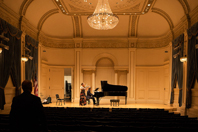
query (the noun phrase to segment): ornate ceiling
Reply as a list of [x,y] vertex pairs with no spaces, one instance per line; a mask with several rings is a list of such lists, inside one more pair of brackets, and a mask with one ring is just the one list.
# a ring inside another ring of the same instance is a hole
[[[95,40],[103,40],[108,38],[108,40],[119,39],[116,43],[123,42],[123,45],[128,45],[128,41],[132,42],[133,46],[140,47],[144,47],[145,43],[150,44],[162,42],[158,45],[161,46],[167,45],[168,41],[174,38],[183,33],[185,29],[189,26],[198,21],[197,15],[198,9],[198,0],[108,0],[113,13],[117,14],[119,18],[119,22],[117,26],[112,30],[102,31],[93,29],[88,25],[87,21],[87,17],[93,13],[97,4],[97,0],[0,0],[0,9],[2,13],[0,13],[0,18],[6,19],[17,26],[31,35],[36,38],[44,40],[45,39],[52,39],[57,42],[62,41],[59,43],[64,43],[69,45],[71,39],[76,38],[81,38],[86,41],[85,45],[91,46],[88,44]],[[122,45],[118,45],[118,47],[122,47]]]

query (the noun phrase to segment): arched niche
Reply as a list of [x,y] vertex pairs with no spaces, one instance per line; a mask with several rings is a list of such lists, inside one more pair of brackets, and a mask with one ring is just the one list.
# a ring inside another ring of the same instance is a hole
[[117,66],[118,64],[117,59],[112,55],[108,53],[104,53],[97,55],[94,59],[92,65],[96,66],[100,59],[104,58],[108,58],[109,59],[113,62],[114,66]]
[[115,80],[114,62],[114,60],[113,62],[110,58],[106,57],[102,57],[104,58],[101,58],[97,61],[95,67],[96,65],[96,88],[100,88],[101,91],[101,82],[102,80],[106,80],[109,84],[114,84]]

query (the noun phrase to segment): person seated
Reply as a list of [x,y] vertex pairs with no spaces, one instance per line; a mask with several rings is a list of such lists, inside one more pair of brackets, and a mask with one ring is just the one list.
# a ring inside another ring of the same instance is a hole
[[95,97],[94,99],[93,95],[90,90],[92,89],[90,87],[87,92],[87,97],[85,98],[90,99],[94,100],[93,101],[94,106],[96,104],[95,101]]

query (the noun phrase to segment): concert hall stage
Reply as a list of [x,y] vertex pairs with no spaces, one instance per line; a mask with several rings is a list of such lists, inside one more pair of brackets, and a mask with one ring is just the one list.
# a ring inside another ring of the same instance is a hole
[[[157,104],[142,104],[138,103],[140,104],[134,103],[127,103],[126,105],[121,103],[121,104],[118,105],[120,106],[111,106],[109,102],[109,104],[101,104],[98,106],[92,104],[92,101],[91,103],[86,105],[87,106],[80,106],[79,103],[75,102],[74,103],[68,102],[67,103],[66,101],[65,106],[63,102],[60,106],[58,102],[56,106],[56,103],[44,104],[43,103],[43,107],[66,107],[64,108],[69,107],[74,107],[91,108],[135,108],[139,109],[139,108],[156,109],[163,109],[170,112],[178,113],[177,109],[169,105]],[[6,104],[4,108],[4,110],[0,110],[0,114],[9,114],[11,106],[11,104]]]
[[84,106],[80,106],[79,103],[75,102],[76,103],[67,102],[66,101],[65,106],[63,102],[61,106],[61,103],[60,106],[58,102],[56,106],[56,103],[44,104],[42,105],[45,107],[75,107],[90,108],[135,108],[139,109],[140,108],[155,109],[163,109],[171,112],[176,110],[175,109],[175,108],[169,105],[157,104],[144,104],[130,103],[132,104],[128,103],[125,105],[126,104],[121,104],[118,106],[119,105],[113,106],[111,106],[109,102],[109,104],[101,104],[97,106],[92,104],[92,101],[91,103]]

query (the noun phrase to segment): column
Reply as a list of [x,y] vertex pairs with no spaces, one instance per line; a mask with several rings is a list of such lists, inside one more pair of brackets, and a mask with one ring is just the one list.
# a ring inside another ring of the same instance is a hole
[[136,59],[136,53],[137,41],[138,39],[134,36],[132,36],[128,38],[129,50],[129,71],[127,77],[127,79],[128,83],[127,81],[128,87],[127,98],[128,98],[127,100],[135,101],[135,75]]
[[[169,63],[169,83],[170,81],[169,86],[169,92],[170,90],[169,94],[170,92],[169,96],[169,99],[171,99],[171,94],[172,88],[171,84],[172,80],[172,42],[170,42],[169,45],[170,52]],[[173,106],[173,104],[170,105]]]
[[94,93],[95,87],[95,71],[93,69],[92,74],[92,93]]
[[[21,56],[24,55],[25,55],[25,48],[24,50],[25,44],[25,37],[26,33],[24,31],[21,36]],[[21,84],[25,79],[25,62],[23,61],[21,61]],[[22,88],[21,91],[22,93]]]
[[118,85],[118,71],[116,69],[115,74],[115,85]]
[[41,45],[42,45],[39,41],[38,48],[38,82],[37,80],[38,84],[38,95],[40,98],[41,86]]
[[132,48],[130,48],[129,51],[129,77],[128,75],[129,79],[126,80],[130,81],[128,83],[129,86],[128,87],[128,98],[131,99],[135,99],[135,72],[136,58],[136,49]]
[[72,92],[75,92],[75,98],[79,98],[80,96],[80,52],[81,51],[77,50],[75,52],[75,90]]
[[83,80],[83,79],[82,75],[83,76],[81,72],[81,54],[80,56],[81,52],[82,42],[82,38],[73,38],[75,45],[75,70],[74,68],[75,75],[74,73],[75,77],[73,78],[75,78],[73,91],[72,91],[74,94],[74,100],[78,101],[78,100],[80,97],[80,85]]
[[[186,88],[187,80],[187,63],[188,59],[186,62],[183,62],[183,88],[182,103],[182,109],[183,107],[181,114],[182,115],[187,115],[186,102],[186,94],[187,86]],[[184,48],[183,55],[185,56],[186,55],[187,57],[188,51],[188,37],[187,28],[184,33]]]

